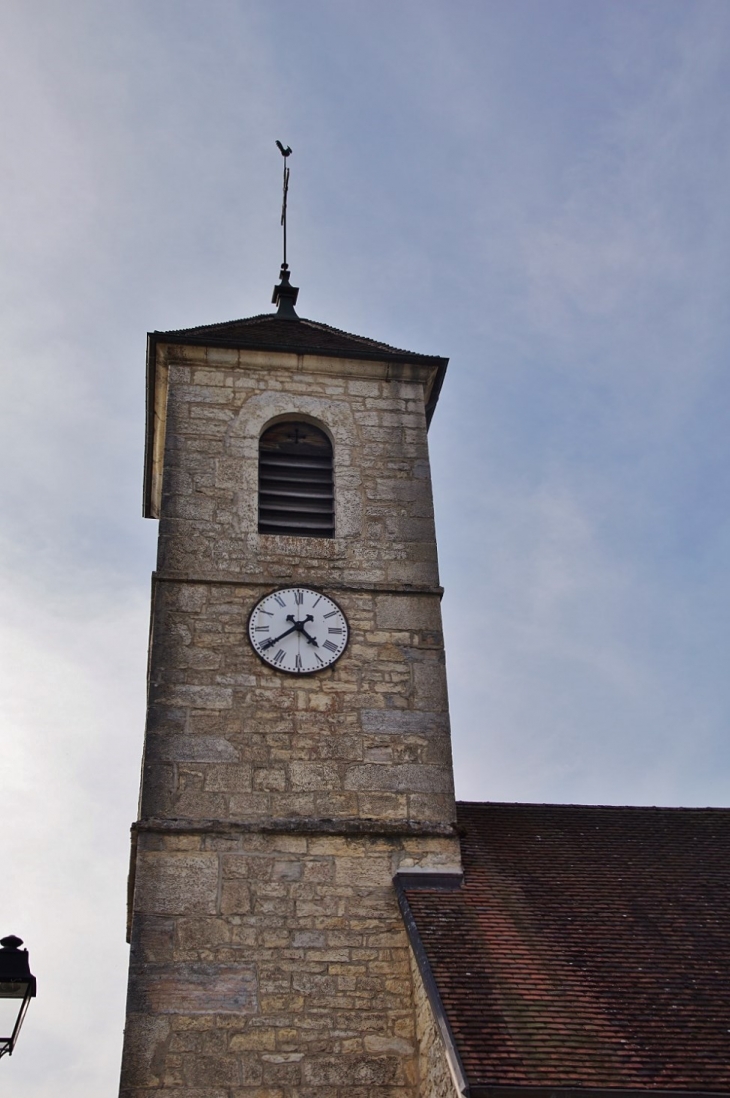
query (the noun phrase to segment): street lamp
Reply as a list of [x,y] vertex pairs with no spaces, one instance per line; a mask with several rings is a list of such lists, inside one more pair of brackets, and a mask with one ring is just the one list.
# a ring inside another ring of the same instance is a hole
[[[30,973],[28,953],[27,949],[20,950],[23,941],[14,935],[0,939],[0,995],[0,1034],[12,1028],[11,1037],[0,1036],[0,1057],[6,1054],[12,1054],[31,998],[36,996],[36,978]],[[15,1001],[20,1003],[16,1016]]]

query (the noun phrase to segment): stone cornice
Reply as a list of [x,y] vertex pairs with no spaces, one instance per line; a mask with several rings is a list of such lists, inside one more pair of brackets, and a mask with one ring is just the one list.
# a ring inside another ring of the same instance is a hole
[[443,597],[444,590],[442,586],[404,584],[400,585],[361,582],[357,583],[331,582],[324,584],[305,578],[295,581],[290,577],[275,579],[223,576],[186,575],[181,573],[156,571],[152,573],[152,582],[162,582],[207,585],[224,585],[265,589],[274,589],[285,586],[309,586],[318,590],[364,592],[399,596],[406,595]]
[[457,835],[455,826],[446,822],[405,819],[380,820],[372,818],[341,817],[329,818],[310,817],[256,818],[233,820],[211,819],[192,819],[148,817],[137,821],[131,826],[134,833],[183,834],[211,834],[228,835],[258,833],[297,834],[319,834],[349,836],[425,836],[451,838]]

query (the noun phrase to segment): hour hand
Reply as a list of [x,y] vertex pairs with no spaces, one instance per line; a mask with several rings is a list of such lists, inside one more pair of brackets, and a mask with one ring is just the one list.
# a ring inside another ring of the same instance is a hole
[[303,622],[298,622],[297,625],[298,630],[304,635],[310,645],[318,647],[317,641],[306,631],[305,626],[309,621],[314,621],[314,617],[310,614],[306,616]]

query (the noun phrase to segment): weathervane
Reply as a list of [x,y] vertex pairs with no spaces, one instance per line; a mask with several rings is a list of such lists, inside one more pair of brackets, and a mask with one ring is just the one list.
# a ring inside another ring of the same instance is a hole
[[289,175],[287,161],[292,152],[291,146],[286,147],[277,139],[276,144],[281,153],[284,160],[283,171],[283,186],[281,220],[281,225],[283,229],[283,260],[280,273],[280,283],[274,288],[272,302],[278,306],[276,318],[287,320],[298,319],[294,306],[297,300],[298,288],[291,286],[287,260],[287,206]]
[[283,229],[283,263],[282,265],[284,270],[288,269],[287,258],[287,205],[289,178],[290,171],[287,162],[288,157],[292,154],[292,150],[290,146],[285,147],[278,139],[276,143],[284,159],[283,168],[283,189],[281,219],[281,225]]

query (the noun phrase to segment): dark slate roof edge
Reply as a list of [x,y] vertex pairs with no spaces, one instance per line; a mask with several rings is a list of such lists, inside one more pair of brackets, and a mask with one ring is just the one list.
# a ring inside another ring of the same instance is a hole
[[633,1089],[584,1087],[572,1088],[547,1086],[493,1085],[472,1083],[469,1087],[468,1098],[543,1098],[547,1096],[551,1098],[726,1098],[730,1091],[672,1090],[650,1087]]
[[406,892],[413,889],[421,890],[456,891],[462,887],[464,882],[463,872],[451,872],[408,870],[396,873],[395,880]]
[[[693,806],[687,807],[679,806],[588,804],[573,803],[565,804],[550,802],[486,802],[456,801],[457,806],[466,810],[483,808],[496,809],[502,808],[506,809],[517,808],[521,810],[534,810],[557,809],[564,811],[580,811],[593,810],[631,812],[693,813],[730,813],[730,806]],[[694,1094],[699,1092],[685,1092]]]
[[413,953],[420,972],[438,1030],[444,1045],[447,1061],[458,1093],[469,1098],[470,1088],[463,1065],[429,961],[403,886],[403,874],[397,874],[394,883],[399,906]]
[[[279,326],[291,322],[276,318],[276,314],[266,313],[252,317],[181,329],[148,333],[153,340],[166,342],[237,347],[246,348],[249,344],[240,328],[236,334],[227,335],[225,330],[236,325],[254,328],[261,322],[277,324],[277,330],[281,330]],[[300,317],[294,323],[303,324],[315,331],[323,331],[329,335],[340,336],[361,346],[343,348],[339,350],[328,348],[311,348],[307,353],[319,353],[341,358],[345,350],[354,357],[385,360],[416,361],[431,364],[447,361],[441,356],[418,353],[399,348],[316,321]],[[269,346],[257,341],[254,345],[256,349],[286,351],[286,344],[274,342]],[[292,351],[298,354],[296,337],[291,340]]]

